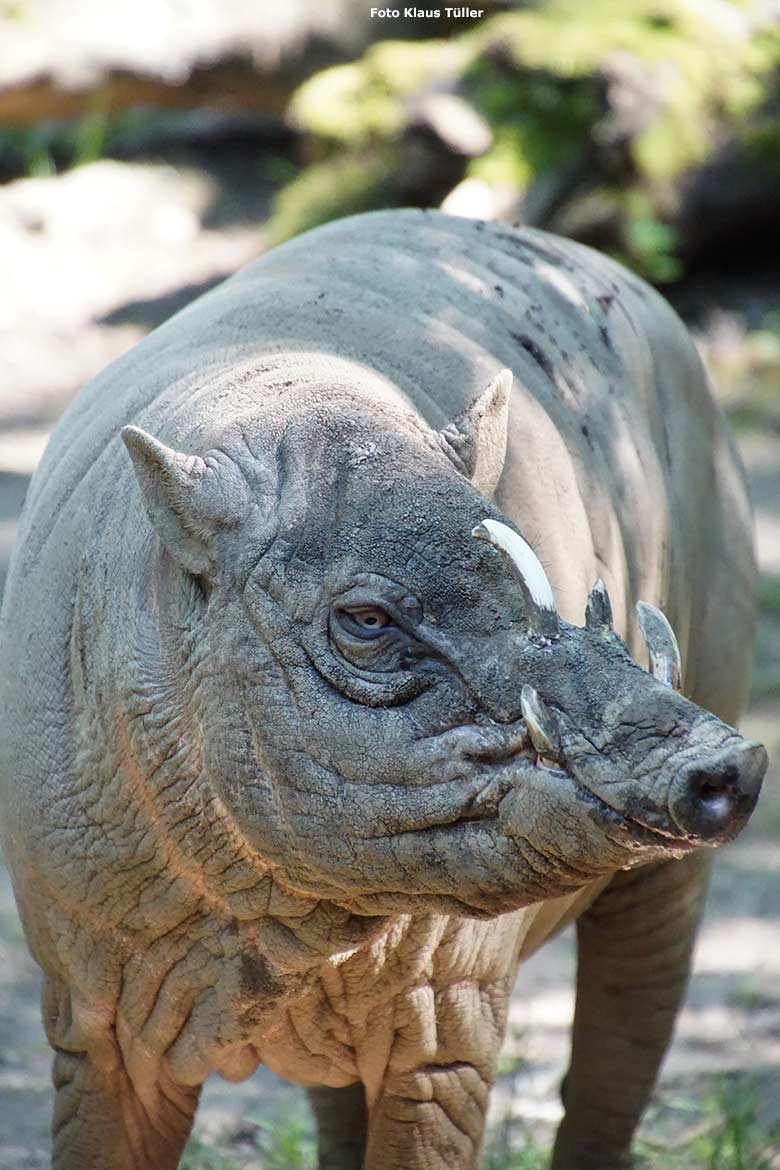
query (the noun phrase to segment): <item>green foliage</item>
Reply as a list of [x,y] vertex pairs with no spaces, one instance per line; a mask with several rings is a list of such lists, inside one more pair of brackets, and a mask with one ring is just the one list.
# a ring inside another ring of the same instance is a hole
[[103,103],[99,103],[79,120],[76,129],[73,144],[73,166],[85,165],[97,161],[104,156],[108,143],[110,128],[110,116],[107,108]]
[[[637,1142],[637,1166],[652,1170],[777,1170],[776,1152],[780,1146],[780,1131],[760,1121],[758,1095],[749,1077],[725,1075],[713,1081],[711,1088],[702,1101],[680,1096],[662,1103],[663,1113],[674,1121],[678,1137],[664,1140],[649,1136],[648,1131],[658,1128],[656,1120]],[[256,1132],[250,1164],[264,1170],[314,1170],[318,1159],[309,1119],[295,1113],[279,1121],[254,1120]],[[509,1119],[488,1136],[481,1170],[548,1170],[550,1150],[528,1134],[520,1123]],[[187,1145],[180,1170],[239,1170],[239,1162],[229,1155],[193,1137]],[[521,1132],[512,1134],[517,1125]]]
[[747,1079],[725,1076],[718,1080],[702,1105],[681,1100],[676,1106],[681,1113],[688,1112],[696,1124],[682,1140],[674,1143],[664,1143],[645,1140],[639,1143],[640,1153],[644,1153],[650,1166],[664,1165],[664,1170],[775,1170],[780,1131],[765,1126],[760,1120],[755,1089]]
[[775,116],[756,119],[740,131],[740,138],[747,157],[757,169],[776,174],[780,174],[780,123]]
[[23,0],[3,0],[0,3],[0,19],[17,22],[21,22],[24,18],[26,14],[26,6]]
[[514,1077],[523,1072],[527,1067],[527,1060],[525,1056],[518,1052],[513,1053],[502,1050],[499,1059],[497,1073],[498,1077]]
[[282,189],[275,202],[274,214],[268,226],[269,241],[273,244],[280,242],[303,231],[338,217],[378,208],[392,201],[390,197],[392,169],[382,156],[367,154],[339,156],[310,165]]
[[652,199],[647,192],[640,189],[628,192],[624,200],[624,225],[623,236],[625,248],[624,262],[641,272],[644,277],[657,283],[669,282],[681,275],[682,267],[676,253],[678,238],[675,228],[659,219],[654,211]]
[[780,435],[780,397],[777,390],[780,385],[780,314],[773,312],[765,317],[760,327],[737,336],[724,346],[714,346],[707,354],[707,362],[716,385],[724,398],[725,411],[730,424],[736,432],[741,433],[757,430]]
[[317,1150],[316,1143],[312,1136],[310,1123],[294,1115],[278,1122],[256,1121],[259,1130],[258,1149],[264,1154],[262,1163],[264,1170],[315,1170],[317,1163]]
[[292,181],[298,176],[300,169],[288,158],[280,154],[272,154],[262,157],[262,174],[264,179],[280,186]]
[[596,116],[596,87],[591,78],[573,80],[557,78],[548,72],[526,71],[513,75],[492,55],[478,58],[464,78],[464,86],[476,109],[486,117],[494,130],[494,145],[487,153],[470,164],[469,173],[490,182],[511,182],[524,190],[535,178],[569,158],[581,147]]
[[769,612],[775,616],[780,618],[780,578],[773,576],[764,576],[759,580],[758,593],[758,602],[761,609]]
[[715,116],[740,117],[759,103],[764,92],[764,79],[777,61],[780,50],[777,33],[770,31],[749,39],[735,33],[724,13],[674,0],[602,0],[596,5],[584,5],[578,0],[551,0],[531,10],[504,14],[484,23],[473,35],[473,42],[485,60],[500,53],[508,58],[521,75],[542,71],[559,81],[595,78],[607,60],[622,55],[644,62],[659,94],[658,110],[649,127],[634,140],[634,160],[640,172],[653,179],[669,179],[708,153]]
[[121,115],[111,115],[102,99],[98,96],[90,110],[79,119],[63,121],[44,121],[25,129],[3,128],[0,132],[0,165],[12,173],[20,170],[26,177],[45,177],[66,169],[91,163],[105,156],[114,140],[135,124],[136,119],[131,111]]
[[289,111],[293,121],[310,134],[326,143],[362,147],[371,142],[395,136],[402,126],[405,100],[423,85],[456,74],[467,55],[464,47],[455,41],[434,40],[418,42],[383,41],[371,46],[359,62],[329,68],[303,83],[294,96]]
[[549,1151],[529,1142],[525,1144],[519,1149],[513,1150],[504,1145],[489,1146],[484,1157],[482,1170],[548,1170],[550,1156]]
[[[577,0],[547,0],[488,17],[448,40],[375,43],[359,61],[324,71],[305,82],[292,101],[292,116],[308,137],[312,169],[339,162],[338,167],[294,180],[294,195],[283,193],[271,231],[276,240],[343,212],[404,201],[404,185],[395,178],[404,158],[398,143],[416,94],[441,87],[456,91],[488,121],[493,133],[492,147],[469,164],[467,173],[494,186],[511,186],[521,196],[565,167],[579,172],[582,190],[613,187],[620,231],[614,246],[620,257],[649,279],[664,282],[679,276],[678,243],[671,225],[680,177],[707,157],[716,145],[730,139],[742,143],[746,159],[780,170],[780,136],[776,118],[759,113],[764,102],[775,92],[780,61],[780,26],[773,24],[748,32],[737,0],[695,5],[683,0],[603,0],[592,6]],[[603,103],[612,72],[627,75],[629,92],[637,94],[643,113],[628,131],[616,124],[620,117]],[[336,193],[346,188],[348,203],[341,207]],[[621,141],[610,157],[608,143]],[[325,191],[334,175],[332,195]]]
[[[312,1135],[310,1118],[295,1113],[277,1121],[257,1119],[248,1123],[254,1130],[254,1137],[250,1140],[251,1152],[245,1147],[241,1157],[230,1152],[231,1142],[229,1133],[215,1146],[193,1136],[186,1145],[179,1170],[239,1170],[248,1163],[260,1170],[315,1170],[317,1162],[316,1144]],[[242,1129],[242,1137],[246,1137],[246,1124]]]
[[236,1163],[206,1144],[196,1137],[192,1137],[188,1142],[180,1162],[179,1170],[237,1170]]
[[33,178],[46,177],[56,173],[56,167],[49,142],[46,135],[37,128],[33,128],[26,136],[21,139],[21,151],[24,162],[24,171],[27,176]]

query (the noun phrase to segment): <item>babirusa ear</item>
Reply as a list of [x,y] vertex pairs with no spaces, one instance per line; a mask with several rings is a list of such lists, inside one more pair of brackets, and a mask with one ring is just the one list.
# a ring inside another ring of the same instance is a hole
[[120,433],[131,457],[144,504],[150,520],[165,548],[178,563],[195,575],[206,575],[213,558],[213,539],[219,529],[236,525],[246,514],[250,501],[248,485],[235,464],[229,460],[208,454],[203,458],[174,451],[136,426],[125,426]]
[[498,483],[506,457],[509,399],[513,377],[510,369],[503,369],[493,380],[485,391],[475,399],[466,411],[439,433],[440,442],[458,467],[485,496],[492,496]]

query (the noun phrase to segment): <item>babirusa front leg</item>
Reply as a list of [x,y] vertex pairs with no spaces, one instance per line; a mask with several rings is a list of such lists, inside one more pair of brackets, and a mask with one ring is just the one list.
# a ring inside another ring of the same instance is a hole
[[[416,989],[422,993],[419,1018],[397,1028],[395,1044],[381,1090],[370,1104],[367,1150],[363,1170],[479,1170],[486,1114],[504,1031],[510,986],[506,980],[487,986],[465,980],[433,992],[432,988]],[[425,1041],[424,1059],[415,1058],[419,1038]],[[426,1037],[419,1036],[417,1025],[427,1014]]]
[[53,1143],[52,1170],[176,1170],[191,1128],[201,1087],[176,1083],[165,1066],[151,1066],[140,1084],[129,1075],[113,1031],[87,1038],[72,1027],[71,996],[66,985],[48,978],[44,986],[43,1005],[48,1037],[55,1050],[53,1073],[56,1098],[52,1129]]
[[371,1114],[368,1148],[363,1170],[410,1170],[418,1167],[422,1170],[478,1170],[491,1081],[476,1067],[466,1061],[425,1065],[390,1081]]
[[631,1141],[652,1091],[686,987],[695,930],[699,919],[709,866],[709,855],[698,852],[685,859],[618,874],[578,922],[578,980],[571,1066],[563,1088],[565,1115],[558,1132],[551,1170],[627,1170],[631,1165]]

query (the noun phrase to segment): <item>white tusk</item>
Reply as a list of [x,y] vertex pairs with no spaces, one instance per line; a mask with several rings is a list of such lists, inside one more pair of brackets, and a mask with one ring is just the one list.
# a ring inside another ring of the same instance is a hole
[[673,629],[664,614],[656,607],[643,601],[638,601],[636,607],[639,623],[649,654],[650,673],[660,682],[679,691],[682,686],[680,652]]
[[506,555],[512,565],[526,603],[531,633],[552,637],[559,635],[559,622],[551,586],[540,562],[533,550],[521,535],[502,522],[486,518],[472,530],[472,536],[487,541]]
[[528,732],[534,747],[539,755],[557,759],[559,754],[557,743],[558,738],[554,722],[548,710],[533,687],[524,684],[521,690],[521,708]]

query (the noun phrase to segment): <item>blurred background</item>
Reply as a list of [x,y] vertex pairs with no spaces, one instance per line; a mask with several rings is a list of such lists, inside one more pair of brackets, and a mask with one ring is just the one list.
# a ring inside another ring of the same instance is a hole
[[[481,17],[376,16],[359,0],[0,0],[0,580],[4,575],[26,489],[53,423],[84,381],[194,297],[273,244],[337,216],[372,208],[409,204],[548,228],[604,249],[663,290],[694,331],[743,454],[755,505],[761,580],[753,696],[745,727],[771,749],[772,765],[764,799],[747,833],[719,856],[698,949],[691,994],[639,1145],[647,1166],[659,1170],[778,1170],[780,1166],[780,471],[780,1],[769,0],[533,0],[484,5]],[[491,1170],[541,1170],[556,1117],[572,1002],[573,942],[569,934],[549,946],[520,973],[494,1106],[485,1165]],[[48,1165],[49,1058],[38,1016],[38,975],[24,947],[8,880],[0,867],[0,1170],[41,1170]],[[208,1082],[185,1170],[306,1170],[316,1164],[302,1093],[262,1072],[240,1086]]]

